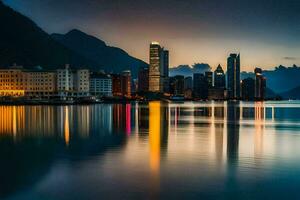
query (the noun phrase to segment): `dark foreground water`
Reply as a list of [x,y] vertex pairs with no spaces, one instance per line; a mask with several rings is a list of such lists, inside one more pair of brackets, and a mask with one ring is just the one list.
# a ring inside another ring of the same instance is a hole
[[112,104],[81,106],[0,106],[0,199],[57,200],[66,199],[174,199],[300,199],[300,102],[233,103],[186,103],[182,104],[155,102],[147,104]]

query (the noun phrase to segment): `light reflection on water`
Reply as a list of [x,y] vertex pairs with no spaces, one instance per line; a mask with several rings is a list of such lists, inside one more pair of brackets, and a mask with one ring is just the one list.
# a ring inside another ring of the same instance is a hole
[[151,102],[147,104],[109,104],[78,106],[0,106],[0,198],[15,199],[95,199],[102,198],[113,199],[117,198],[128,199],[186,198],[251,199],[266,198],[279,199],[284,198],[286,194],[294,198],[299,197],[297,190],[300,182],[300,102],[259,102],[255,103],[243,102],[170,103],[162,102]]

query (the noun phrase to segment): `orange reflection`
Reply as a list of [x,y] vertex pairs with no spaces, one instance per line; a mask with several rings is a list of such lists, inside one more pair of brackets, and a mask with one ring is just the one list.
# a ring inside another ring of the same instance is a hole
[[25,122],[24,111],[24,106],[18,106],[20,107],[14,106],[1,106],[0,109],[0,135],[10,135],[16,138],[19,133],[19,131],[24,131]]
[[160,102],[150,102],[149,105],[149,132],[150,152],[150,163],[151,177],[151,181],[150,186],[152,186],[152,195],[151,199],[155,199],[159,198],[157,196],[159,192],[159,182],[160,162],[160,144],[161,124],[160,126],[161,120],[161,113],[160,109],[161,107]]
[[69,111],[67,105],[65,108],[65,116],[64,131],[64,135],[65,143],[68,147],[70,140],[70,136],[69,121]]
[[151,171],[155,173],[156,175],[159,171],[160,163],[160,117],[160,102],[150,102],[149,105],[149,131],[150,151],[150,163]]
[[264,110],[264,106],[262,102],[256,102],[255,105],[255,139],[254,150],[255,156],[261,156],[263,152],[263,134],[264,122],[264,117],[265,113]]

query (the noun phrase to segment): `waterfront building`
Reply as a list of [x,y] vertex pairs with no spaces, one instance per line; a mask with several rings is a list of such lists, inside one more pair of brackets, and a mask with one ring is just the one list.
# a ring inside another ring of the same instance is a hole
[[62,95],[67,95],[75,91],[74,82],[74,78],[73,73],[69,65],[66,65],[65,68],[56,70],[57,74],[57,91]]
[[225,88],[226,86],[225,74],[221,66],[222,65],[218,65],[218,66],[214,72],[214,87],[217,88]]
[[97,96],[100,97],[111,97],[112,95],[112,80],[111,75],[105,74],[106,73],[101,73],[93,72],[95,73],[91,73],[90,80],[90,91],[91,95]]
[[170,94],[176,96],[184,96],[184,80],[185,80],[184,76],[178,75],[177,76],[171,77],[170,78]]
[[47,70],[44,70],[40,67],[36,67],[35,69],[31,70],[24,69],[21,67],[14,66],[7,69],[0,69],[0,96],[25,96],[31,98],[40,98],[63,97],[61,98],[88,96],[89,94],[89,70],[85,69],[72,71],[67,64],[64,69],[60,69],[51,71]]
[[8,69],[0,69],[0,96],[24,96],[25,94],[25,86],[23,80],[23,76],[22,67],[16,66],[15,66]]
[[225,88],[220,88],[212,87],[214,88],[209,88],[208,91],[208,100],[225,100],[227,95],[226,94],[226,90],[223,89]]
[[114,97],[118,97],[122,96],[122,82],[121,80],[122,78],[120,74],[112,74],[112,92]]
[[194,97],[197,99],[207,99],[208,95],[208,86],[207,81],[204,75],[205,74],[198,73],[194,73],[193,78]]
[[168,91],[169,93],[169,51],[164,49],[163,47],[161,50],[161,55],[160,57],[162,66],[161,67],[162,71],[163,87],[163,92],[167,93]]
[[208,71],[206,72],[205,73],[205,77],[207,85],[208,88],[212,88],[213,86],[213,72]]
[[56,84],[57,80],[55,71],[34,70],[25,70],[27,71],[23,71],[23,83],[25,91],[25,96],[31,97],[34,98],[48,98],[52,97],[56,95]]
[[240,54],[230,54],[230,55],[227,60],[227,81],[228,97],[231,99],[239,99],[240,97]]
[[255,96],[254,96],[256,100],[264,100],[265,98],[266,83],[266,79],[263,75],[262,73],[262,69],[258,68],[255,68],[254,73],[255,71]]
[[189,76],[187,77],[185,77],[184,82],[184,90],[193,89],[193,78]]
[[152,42],[150,45],[150,54],[149,58],[150,58],[149,64],[150,62],[149,71],[149,91],[151,92],[162,93],[168,90],[169,82],[168,76],[169,70],[169,51],[168,51],[161,47],[159,43],[157,42]]
[[139,70],[138,77],[138,92],[148,92],[149,90],[149,68],[142,68]]
[[90,85],[90,71],[87,69],[80,69],[76,71],[75,72],[74,81],[75,91],[77,92],[77,96],[87,96],[89,95]]
[[7,69],[0,69],[0,96],[17,96],[40,97],[45,97],[49,98],[49,97],[54,95],[56,91],[56,73],[51,71],[33,70],[26,70],[19,66],[14,66]]
[[241,85],[242,93],[242,98],[243,100],[247,100],[249,101],[254,100],[255,96],[254,97],[255,91],[255,81],[254,79],[249,77],[250,78],[247,78],[243,80],[242,81]]
[[121,77],[121,84],[122,92],[122,96],[124,96],[128,98],[132,97],[131,96],[131,72],[128,70],[124,71],[123,70]]
[[69,65],[66,65],[65,68],[56,70],[57,76],[57,88],[58,96],[62,98],[66,98],[81,97],[89,96],[89,95],[90,73],[88,69],[86,69],[72,70]]

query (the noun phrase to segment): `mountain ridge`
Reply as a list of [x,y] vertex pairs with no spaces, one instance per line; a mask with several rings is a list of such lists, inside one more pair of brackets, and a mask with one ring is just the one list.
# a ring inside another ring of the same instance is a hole
[[148,64],[139,59],[137,59],[129,55],[127,52],[120,48],[116,47],[108,46],[105,42],[98,38],[94,36],[85,33],[77,29],[74,29],[64,34],[60,34],[56,33],[50,35],[52,38],[66,47],[72,50],[90,60],[94,62],[98,63],[99,67],[107,72],[119,72],[130,69],[134,77],[137,77],[138,71],[140,67],[144,67],[148,65]]
[[[105,42],[95,37],[76,29],[71,30],[65,37],[70,38],[75,37],[79,40],[71,43],[78,46],[66,45],[69,42],[56,39],[63,34],[48,34],[29,18],[14,10],[0,1],[0,27],[2,27],[0,34],[0,67],[6,68],[16,63],[23,66],[30,69],[39,66],[43,67],[45,69],[55,69],[59,67],[63,67],[66,64],[70,64],[72,68],[79,68],[86,67],[92,70],[104,70],[108,72],[120,73],[123,70],[131,69],[135,78],[139,67],[147,66],[147,63],[144,62],[131,56],[125,51],[119,48],[107,46]],[[83,40],[85,42],[87,53],[79,50],[84,45]],[[93,52],[98,52],[102,52],[102,57],[98,58],[99,54],[93,54]]]

